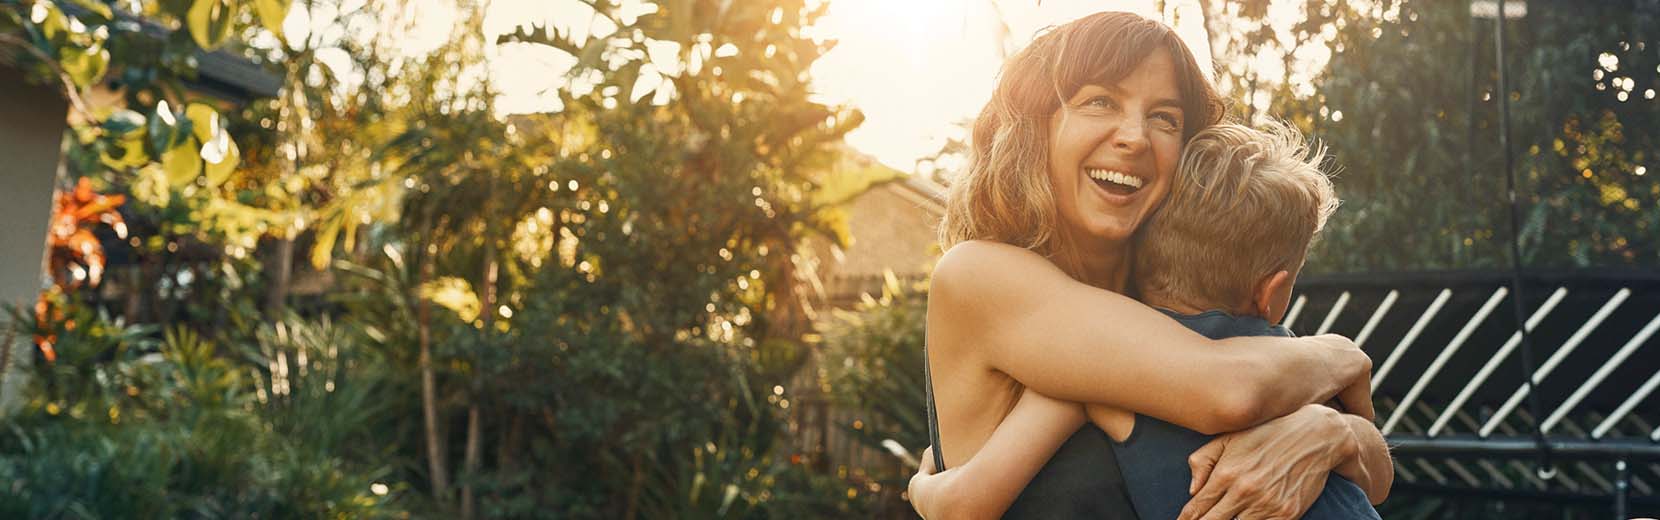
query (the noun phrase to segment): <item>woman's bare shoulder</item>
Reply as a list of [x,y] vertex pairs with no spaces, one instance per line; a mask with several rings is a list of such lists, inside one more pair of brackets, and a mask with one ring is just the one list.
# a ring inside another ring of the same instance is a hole
[[994,307],[1022,305],[1028,297],[1035,297],[1053,289],[1055,283],[1065,283],[1071,280],[1045,257],[1027,249],[991,241],[968,241],[957,244],[943,254],[933,270],[930,292],[930,305],[939,304],[948,309],[975,314],[994,311]]
[[935,266],[932,276],[936,287],[943,283],[953,289],[959,286],[975,287],[1000,284],[1013,279],[1026,279],[1032,276],[1042,277],[1065,276],[1055,265],[1046,258],[1028,249],[993,241],[973,240],[956,244],[944,253]]

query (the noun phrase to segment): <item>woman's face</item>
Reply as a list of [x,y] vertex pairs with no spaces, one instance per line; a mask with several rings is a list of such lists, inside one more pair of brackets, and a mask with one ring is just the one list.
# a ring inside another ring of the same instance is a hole
[[1167,195],[1183,142],[1183,116],[1174,63],[1168,52],[1155,51],[1115,85],[1085,85],[1065,101],[1049,122],[1049,175],[1062,223],[1085,251],[1106,251],[1101,247],[1125,242]]

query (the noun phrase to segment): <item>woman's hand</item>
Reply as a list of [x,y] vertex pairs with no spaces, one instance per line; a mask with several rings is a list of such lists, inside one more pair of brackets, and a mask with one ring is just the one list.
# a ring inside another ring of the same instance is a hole
[[[1293,413],[1248,430],[1221,435],[1188,457],[1194,474],[1190,492],[1193,496],[1180,515],[1181,520],[1298,519],[1321,494],[1330,471],[1359,450],[1347,423],[1338,412],[1322,405],[1307,405]],[[1330,442],[1333,438],[1345,440],[1334,451]]]
[[916,512],[924,519],[935,518],[942,518],[937,516],[940,496],[939,487],[943,484],[942,480],[946,478],[943,472],[936,475],[934,468],[934,462],[931,445],[922,452],[916,474],[910,479],[907,490],[907,496]]

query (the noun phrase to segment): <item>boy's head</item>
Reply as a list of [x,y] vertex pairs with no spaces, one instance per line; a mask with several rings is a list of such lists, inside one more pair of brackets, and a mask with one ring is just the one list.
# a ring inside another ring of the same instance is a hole
[[1295,128],[1276,122],[1256,128],[1232,124],[1215,125],[1196,134],[1186,145],[1171,190],[1162,207],[1138,231],[1135,254],[1135,287],[1145,302],[1179,311],[1221,309],[1239,315],[1255,315],[1277,324],[1286,311],[1292,285],[1305,260],[1309,246],[1339,203],[1329,178],[1319,169],[1325,158],[1324,147],[1310,147]]

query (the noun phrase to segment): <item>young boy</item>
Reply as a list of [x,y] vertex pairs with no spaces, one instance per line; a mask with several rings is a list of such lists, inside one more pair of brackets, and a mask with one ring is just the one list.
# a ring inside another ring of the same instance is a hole
[[[1169,195],[1161,208],[1137,233],[1133,284],[1138,298],[1209,338],[1292,334],[1277,324],[1286,312],[1295,278],[1303,265],[1308,247],[1338,203],[1328,177],[1319,170],[1324,150],[1311,150],[1292,127],[1272,123],[1260,130],[1238,125],[1219,125],[1200,132],[1187,145]],[[1154,418],[1100,405],[1076,406],[1027,392],[970,462],[936,476],[921,475],[912,483],[912,501],[922,513],[936,504],[969,499],[989,507],[970,509],[1005,511],[1072,432],[1089,420],[1108,434],[1134,508],[1142,520],[1176,519],[1196,489],[1188,457],[1213,438]],[[1387,477],[1366,474],[1366,468],[1338,468],[1339,472],[1364,477],[1374,490],[1371,494],[1339,475],[1330,475],[1322,492],[1303,518],[1379,518],[1372,506],[1387,494]],[[1381,445],[1382,439],[1372,432],[1364,442]]]

